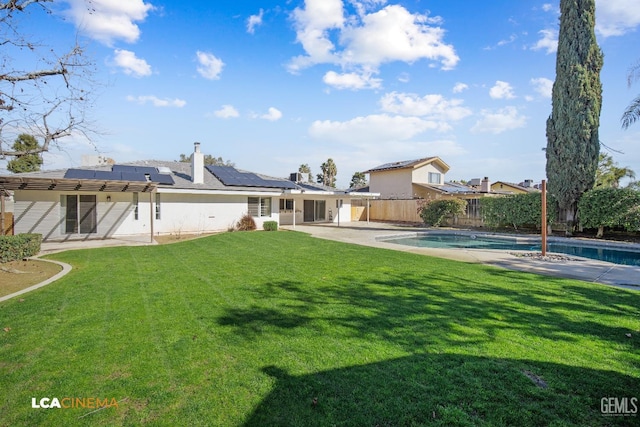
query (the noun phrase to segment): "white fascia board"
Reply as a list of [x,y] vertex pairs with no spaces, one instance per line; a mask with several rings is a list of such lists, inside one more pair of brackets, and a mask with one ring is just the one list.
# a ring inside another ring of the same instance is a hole
[[333,192],[321,191],[305,190],[300,194],[304,195],[325,196],[330,197],[334,197],[343,196],[347,193],[341,192]]
[[246,191],[214,190],[187,189],[165,188],[157,188],[156,192],[161,193],[183,194],[206,195],[217,195],[250,196],[258,196],[275,197],[282,196],[284,193],[281,191]]

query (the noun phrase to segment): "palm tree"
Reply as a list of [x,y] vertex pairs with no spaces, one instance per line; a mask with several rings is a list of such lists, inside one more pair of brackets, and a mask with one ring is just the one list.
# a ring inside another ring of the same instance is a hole
[[330,157],[328,160],[321,165],[322,175],[318,174],[317,179],[318,177],[318,183],[321,183],[326,186],[335,187],[335,178],[337,174],[337,167],[334,162]]
[[609,154],[600,153],[599,157],[598,168],[596,172],[596,178],[595,187],[608,187],[619,188],[620,180],[623,178],[627,177],[633,180],[635,177],[635,172],[627,167],[618,167],[618,165]]
[[312,179],[312,174],[310,166],[307,164],[301,164],[299,167],[298,171],[299,173],[303,173],[308,175],[308,182],[313,182]]
[[[632,124],[640,118],[640,95],[631,102],[623,114],[621,121],[622,121],[622,128],[626,129]],[[634,81],[640,80],[640,61],[633,66],[631,68],[628,75],[628,85],[631,86]]]

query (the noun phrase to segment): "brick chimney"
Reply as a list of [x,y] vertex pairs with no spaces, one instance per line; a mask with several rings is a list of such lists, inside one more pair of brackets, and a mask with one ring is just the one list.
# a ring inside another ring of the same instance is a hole
[[204,156],[200,150],[200,143],[195,141],[194,146],[194,152],[192,155],[192,160],[191,164],[192,170],[192,182],[196,184],[202,184],[204,181]]
[[484,193],[490,193],[491,191],[491,183],[488,177],[484,177],[481,182],[480,185],[480,191]]

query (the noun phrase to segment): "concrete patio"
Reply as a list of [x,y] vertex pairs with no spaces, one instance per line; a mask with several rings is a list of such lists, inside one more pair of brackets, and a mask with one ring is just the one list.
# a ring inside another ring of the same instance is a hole
[[[349,243],[376,247],[450,259],[466,262],[488,264],[512,270],[531,272],[549,276],[576,279],[590,282],[616,286],[640,291],[640,267],[616,264],[583,258],[577,258],[572,256],[573,260],[567,261],[548,261],[512,255],[509,251],[497,250],[421,248],[400,245],[375,239],[384,236],[404,236],[409,237],[420,231],[425,231],[425,228],[403,226],[381,223],[353,222],[341,227],[332,224],[306,225],[296,225],[295,231],[307,233],[315,237]],[[292,231],[293,227],[283,227]]]

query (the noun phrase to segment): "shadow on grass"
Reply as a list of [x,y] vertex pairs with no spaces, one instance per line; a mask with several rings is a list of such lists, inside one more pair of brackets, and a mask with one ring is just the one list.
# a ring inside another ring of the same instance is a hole
[[640,350],[640,340],[627,338],[628,328],[615,325],[616,316],[640,317],[638,298],[634,293],[603,287],[581,287],[566,281],[545,280],[545,286],[535,286],[534,276],[488,268],[490,275],[500,276],[501,282],[508,281],[508,286],[491,284],[481,280],[469,280],[467,276],[458,277],[454,271],[445,274],[431,272],[428,277],[390,273],[373,280],[361,281],[356,277],[346,276],[329,283],[320,282],[316,285],[288,280],[263,284],[251,290],[254,295],[253,304],[247,308],[229,307],[217,321],[220,325],[232,327],[237,335],[247,337],[262,333],[276,333],[300,327],[317,328],[339,336],[378,338],[397,345],[412,353],[420,353],[434,345],[466,345],[492,342],[499,334],[508,333],[558,341],[572,342],[581,339],[608,341],[632,353]]
[[535,361],[477,357],[454,354],[424,354],[364,365],[330,370],[307,375],[291,375],[278,367],[270,366],[263,368],[263,372],[276,380],[272,391],[246,420],[245,426],[315,426],[338,425],[348,426],[471,425],[512,425],[523,426],[558,425],[638,425],[640,414],[613,417],[603,415],[601,405],[602,397],[640,397],[640,386],[637,379],[617,373]]
[[[401,348],[412,356],[369,364],[329,370],[306,375],[291,375],[279,367],[267,366],[262,371],[275,379],[275,387],[246,421],[247,426],[270,425],[352,425],[356,426],[437,425],[636,425],[640,422],[640,416],[606,417],[601,412],[602,397],[640,398],[639,376],[614,371],[604,360],[612,356],[628,372],[638,360],[639,339],[625,337],[628,331],[617,318],[631,319],[640,317],[638,298],[633,292],[505,271],[487,267],[471,278],[462,265],[459,270],[404,274],[391,270],[372,275],[327,276],[306,283],[290,280],[265,283],[252,289],[253,296],[250,308],[229,307],[217,322],[234,329],[234,333],[247,338],[270,337],[293,333],[298,328],[307,339],[322,339],[327,335],[341,340],[357,338],[359,343],[383,342]],[[596,357],[601,362],[589,362],[592,352],[601,352],[603,344],[616,350],[608,356]],[[497,354],[501,357],[464,355],[472,352]],[[344,361],[362,360],[366,357],[345,357]]]

